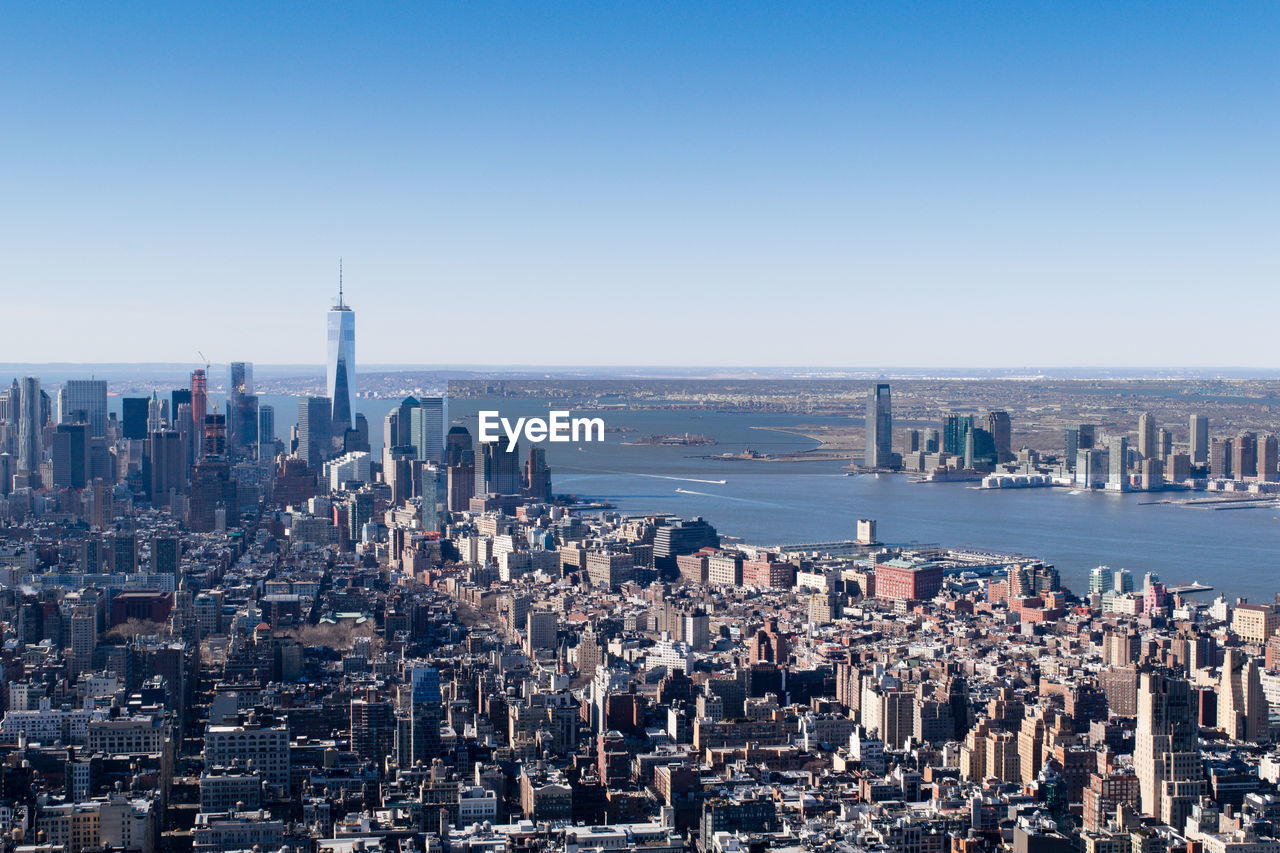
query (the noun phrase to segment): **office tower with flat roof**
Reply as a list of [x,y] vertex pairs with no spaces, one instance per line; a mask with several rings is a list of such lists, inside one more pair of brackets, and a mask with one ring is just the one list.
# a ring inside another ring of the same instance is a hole
[[275,454],[275,411],[273,405],[259,404],[258,409],[258,423],[259,459],[272,458]]
[[254,394],[252,364],[247,362],[232,362],[229,366],[229,379],[227,391],[226,408],[229,448],[233,457],[243,459],[256,459],[258,442],[258,399]]
[[153,506],[170,506],[170,495],[186,492],[186,478],[187,466],[182,435],[176,430],[166,429],[151,433],[147,441],[146,470],[145,481]]
[[423,397],[417,406],[409,410],[409,443],[414,446],[417,460],[443,465],[445,430],[447,423],[447,405],[444,397]]
[[962,415],[954,413],[949,413],[944,417],[942,431],[942,452],[955,456],[964,456],[967,436],[974,425],[974,417],[970,415]]
[[19,385],[18,436],[18,447],[17,470],[19,474],[33,474],[38,472],[43,453],[42,440],[43,419],[42,414],[40,380],[35,377],[23,377]]
[[521,493],[522,477],[518,443],[512,445],[506,435],[499,435],[495,441],[483,443],[475,456],[475,496],[480,497],[488,495],[517,495]]
[[51,452],[53,476],[53,485],[58,488],[83,489],[88,482],[89,468],[90,428],[88,423],[59,423],[54,434]]
[[1109,491],[1127,491],[1129,487],[1128,478],[1128,455],[1129,449],[1127,437],[1117,436],[1111,438],[1108,454],[1109,469],[1105,488]]
[[892,420],[890,386],[886,383],[879,383],[872,388],[868,395],[865,424],[866,436],[866,447],[864,461],[866,467],[887,468],[892,466]]
[[525,496],[535,501],[549,501],[551,497],[551,473],[546,462],[545,449],[536,445],[531,445],[523,476]]
[[122,399],[121,422],[121,434],[124,439],[135,440],[143,440],[146,436],[150,399],[146,397],[126,397]]
[[1144,412],[1139,415],[1138,426],[1138,453],[1143,460],[1158,456],[1158,425],[1154,416],[1151,412]]
[[170,411],[176,422],[179,406],[185,404],[190,405],[192,401],[192,394],[189,388],[172,389],[170,396]]
[[1269,482],[1275,482],[1280,476],[1277,471],[1278,459],[1278,447],[1276,435],[1266,434],[1258,438],[1257,442],[1256,457],[1257,461],[1256,470],[1256,476],[1260,481]]
[[355,350],[355,323],[354,312],[344,301],[340,269],[340,284],[338,304],[330,309],[327,320],[327,333],[326,388],[331,405],[331,430],[339,436],[353,426],[354,404],[356,393]]
[[1079,451],[1079,430],[1078,425],[1067,425],[1064,429],[1064,437],[1063,441],[1064,453],[1063,459],[1068,470],[1073,470],[1076,466],[1077,455]]
[[1208,416],[1201,414],[1192,414],[1189,419],[1189,450],[1192,464],[1197,465],[1206,464],[1209,460],[1209,447]]
[[310,396],[299,399],[298,422],[298,456],[306,461],[309,467],[318,471],[322,463],[330,457],[332,444],[332,430],[330,421],[332,406],[329,398]]
[[20,387],[15,377],[9,388],[0,391],[0,421],[16,425],[18,418],[18,412],[20,397]]
[[1015,456],[1012,450],[1011,419],[1007,411],[998,410],[989,412],[987,416],[987,430],[991,435],[995,446],[996,460],[1001,463],[1013,460]]
[[58,423],[69,424],[82,422],[89,424],[91,437],[102,437],[106,436],[107,412],[107,381],[90,379],[86,380],[68,380],[59,390],[57,399],[58,405]]
[[1209,469],[1210,477],[1217,479],[1230,479],[1233,475],[1232,467],[1233,457],[1233,441],[1229,439],[1215,439],[1210,443],[1209,452]]
[[1234,479],[1243,480],[1256,477],[1257,457],[1257,438],[1255,433],[1242,431],[1233,442],[1231,471]]

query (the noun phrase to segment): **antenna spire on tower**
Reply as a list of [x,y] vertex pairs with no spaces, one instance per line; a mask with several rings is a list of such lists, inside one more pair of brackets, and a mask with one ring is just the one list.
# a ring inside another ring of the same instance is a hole
[[340,257],[339,266],[339,308],[344,308],[343,297],[343,279],[342,260]]

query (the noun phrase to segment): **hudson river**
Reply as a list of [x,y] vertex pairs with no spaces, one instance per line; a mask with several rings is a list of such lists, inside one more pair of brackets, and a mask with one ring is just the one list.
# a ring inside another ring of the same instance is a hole
[[[555,492],[612,502],[623,513],[665,512],[703,516],[723,533],[753,544],[817,542],[854,538],[857,518],[876,518],[879,538],[887,543],[936,543],[946,546],[969,545],[1030,555],[1056,565],[1064,584],[1079,594],[1087,592],[1089,570],[1098,565],[1131,569],[1139,586],[1146,571],[1155,571],[1169,585],[1198,580],[1215,588],[1204,600],[1220,593],[1268,602],[1280,588],[1280,511],[1267,507],[1217,511],[1164,505],[1143,505],[1152,495],[1078,492],[1060,488],[979,490],[966,483],[916,484],[903,475],[845,475],[840,462],[724,461],[700,457],[752,449],[768,454],[816,447],[811,439],[751,427],[814,424],[838,420],[804,415],[619,411],[600,413],[610,427],[631,427],[636,432],[608,432],[605,444],[546,444]],[[647,434],[677,434],[685,431],[718,439],[712,447],[627,446],[622,443]],[[545,417],[545,409],[505,401],[491,406],[512,417],[529,414]],[[474,402],[451,403],[451,416],[475,432]]]
[[[1154,571],[1169,585],[1197,580],[1216,588],[1201,598],[1244,596],[1253,602],[1270,601],[1280,586],[1280,511],[1267,507],[1218,511],[1142,504],[1153,496],[1141,494],[1072,493],[1066,489],[976,490],[969,483],[919,484],[899,475],[844,476],[840,462],[721,461],[702,457],[748,449],[773,454],[817,446],[808,438],[753,427],[795,427],[844,419],[782,414],[618,410],[597,412],[611,428],[631,428],[632,432],[607,432],[604,444],[545,444],[555,491],[613,503],[621,513],[669,512],[684,516],[702,515],[722,533],[752,544],[782,544],[853,539],[856,518],[876,518],[879,538],[887,543],[935,543],[946,546],[968,545],[1029,555],[1055,564],[1064,584],[1078,594],[1086,592],[1089,569],[1098,565],[1131,569],[1139,585],[1145,572]],[[521,401],[452,400],[449,416],[475,433],[477,409],[497,409],[506,417],[546,416],[547,406]],[[683,434],[705,434],[718,441],[711,447],[629,446],[622,443],[648,434]],[[358,409],[368,417],[375,453],[380,453],[382,421],[392,402],[359,400]],[[277,429],[283,439],[296,415],[296,403],[277,398]]]

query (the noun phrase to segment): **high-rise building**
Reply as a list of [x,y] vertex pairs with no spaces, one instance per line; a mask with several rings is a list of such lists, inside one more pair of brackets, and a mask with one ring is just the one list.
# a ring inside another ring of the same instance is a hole
[[993,438],[997,462],[1002,463],[1012,461],[1016,457],[1012,451],[1011,419],[1007,411],[990,411],[987,417],[987,430]]
[[1127,470],[1128,466],[1128,438],[1121,436],[1111,438],[1108,455],[1109,470],[1105,489],[1109,491],[1127,491],[1129,487]]
[[350,704],[350,727],[352,752],[361,758],[381,765],[392,751],[394,744],[395,725],[394,704],[388,700],[368,699],[353,699]]
[[551,481],[550,470],[547,465],[544,448],[533,444],[530,449],[523,477],[524,494],[532,500],[543,501],[549,501],[551,497]]
[[1218,695],[1217,720],[1218,728],[1224,731],[1229,739],[1257,743],[1268,732],[1268,704],[1262,692],[1261,675],[1257,659],[1238,649],[1225,649]]
[[445,452],[445,464],[450,466],[461,464],[463,453],[473,451],[472,437],[466,427],[460,426],[455,426],[450,428],[446,437]]
[[229,378],[226,409],[229,448],[233,457],[243,459],[257,458],[258,436],[258,398],[254,395],[252,364],[245,362],[232,362],[229,367]]
[[1138,426],[1138,453],[1142,459],[1158,458],[1158,425],[1154,416],[1151,412],[1144,412],[1139,415]]
[[355,356],[355,324],[354,313],[344,302],[340,269],[340,284],[338,304],[329,310],[327,323],[328,349],[326,365],[326,386],[328,398],[331,402],[331,430],[340,436],[353,426],[354,402],[356,391]]
[[414,667],[410,673],[411,699],[410,717],[411,741],[411,757],[413,762],[420,762],[429,766],[432,759],[439,756],[442,750],[440,727],[443,718],[442,709],[442,697],[439,670],[434,667]]
[[879,383],[872,388],[868,396],[865,424],[866,436],[866,447],[864,462],[865,467],[887,468],[892,466],[892,420],[890,386],[886,383]]
[[974,416],[951,413],[944,416],[942,432],[942,452],[955,456],[964,456],[968,434],[974,426]]
[[1266,482],[1275,482],[1280,476],[1277,471],[1278,461],[1278,447],[1276,435],[1267,434],[1258,438],[1257,443],[1257,476],[1259,480]]
[[444,449],[445,429],[448,421],[446,400],[442,397],[424,397],[409,413],[408,443],[414,445],[417,460],[439,464],[444,462]]
[[518,444],[511,445],[506,435],[499,435],[495,441],[483,443],[480,452],[475,455],[475,493],[477,497],[493,494],[502,495],[517,495],[521,493],[522,480]]
[[149,410],[150,399],[145,397],[126,397],[122,399],[121,422],[121,434],[124,439],[135,440],[143,440],[146,436],[146,427]]
[[409,446],[414,444],[412,436],[412,412],[420,406],[419,400],[411,395],[402,400],[399,405],[388,413],[384,422],[384,448]]
[[1243,430],[1235,439],[1232,450],[1232,476],[1239,481],[1256,476],[1257,460],[1257,439],[1256,434]]
[[40,380],[35,377],[23,377],[20,384],[18,419],[18,450],[17,469],[19,474],[33,474],[38,472],[43,453],[42,440],[43,419],[42,414]]
[[299,399],[298,422],[298,456],[306,461],[309,467],[318,471],[322,463],[330,457],[332,448],[331,401],[328,397],[304,397]]
[[1232,465],[1233,459],[1233,441],[1229,439],[1215,439],[1210,443],[1209,452],[1209,470],[1211,478],[1220,479],[1230,479],[1233,475]]
[[192,402],[192,396],[190,388],[172,389],[170,396],[170,411],[176,422],[179,406],[185,404],[190,405]]
[[85,423],[89,424],[91,437],[102,437],[106,436],[107,412],[107,381],[90,379],[88,380],[68,380],[58,392],[58,422],[62,424]]
[[269,459],[275,455],[274,449],[276,437],[275,431],[274,406],[270,405],[258,404],[258,436],[259,446],[258,459]]
[[160,430],[150,434],[148,441],[148,452],[146,456],[148,493],[154,505],[162,506],[169,505],[169,494],[185,492],[187,467],[185,455],[185,447],[180,433],[175,430]]
[[470,433],[464,426],[451,427],[446,438],[445,449],[445,459],[447,474],[447,507],[450,512],[466,510],[475,488],[475,457]]
[[205,418],[208,413],[207,390],[207,378],[205,370],[197,369],[191,373],[191,388],[190,397],[192,420],[192,458],[197,459],[204,455],[203,444]]
[[1137,724],[1134,744],[1134,767],[1139,780],[1139,802],[1142,811],[1170,825],[1182,825],[1186,814],[1203,789],[1201,760],[1198,741],[1199,729],[1193,703],[1193,690],[1186,680],[1152,672],[1143,672],[1140,676],[1137,701]]
[[62,423],[57,426],[51,450],[53,473],[53,486],[61,488],[83,489],[87,484],[89,473],[89,451],[90,445],[89,424],[82,423]]
[[1209,461],[1209,445],[1208,416],[1201,414],[1192,414],[1189,419],[1189,440],[1191,461],[1193,465],[1203,465]]

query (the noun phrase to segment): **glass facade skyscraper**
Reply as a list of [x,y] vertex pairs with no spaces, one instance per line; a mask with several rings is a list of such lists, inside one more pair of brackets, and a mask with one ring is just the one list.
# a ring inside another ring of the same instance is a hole
[[328,349],[326,365],[327,395],[332,402],[331,419],[332,428],[338,436],[353,426],[354,400],[356,391],[355,362],[355,325],[354,312],[344,303],[340,286],[339,304],[329,310],[327,331]]
[[890,387],[886,382],[874,386],[868,396],[866,422],[866,450],[864,463],[867,467],[886,468],[892,466],[892,425]]
[[107,412],[107,382],[103,380],[68,380],[58,392],[58,420],[59,424],[87,423],[90,428],[90,435],[94,437],[102,437],[106,435]]

